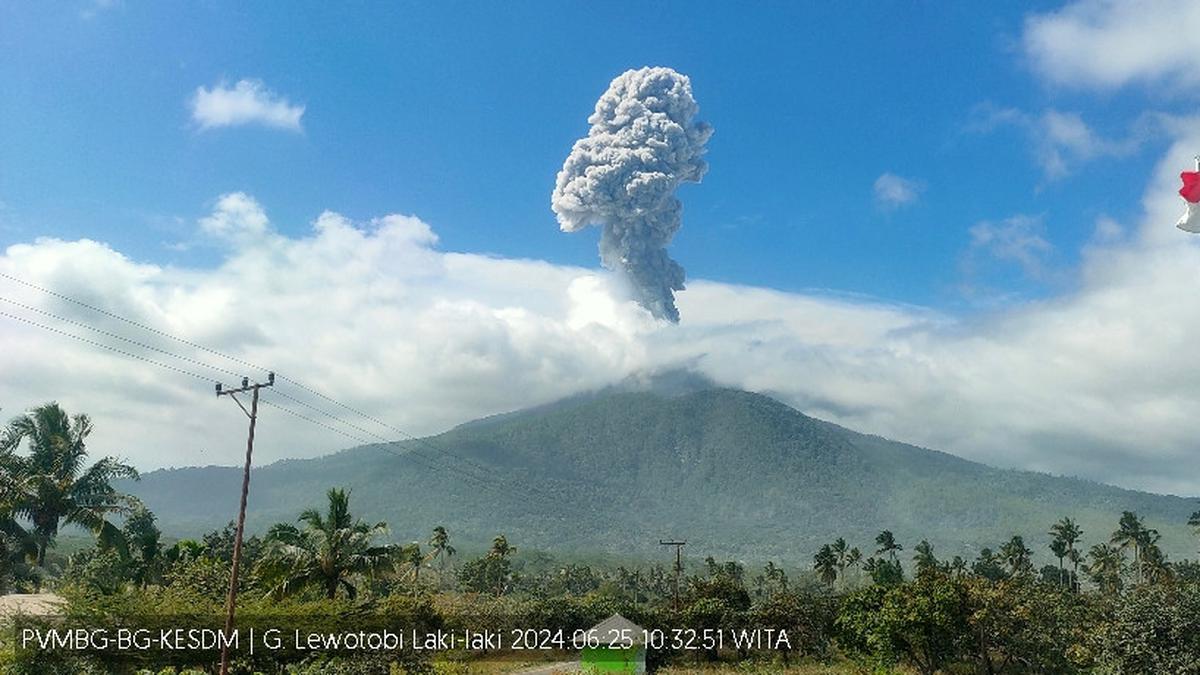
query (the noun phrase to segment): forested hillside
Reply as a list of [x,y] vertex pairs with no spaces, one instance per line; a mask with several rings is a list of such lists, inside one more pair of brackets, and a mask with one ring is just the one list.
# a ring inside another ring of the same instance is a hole
[[[1194,553],[1186,518],[1197,508],[1194,500],[1129,491],[1087,481],[992,468],[941,453],[854,432],[804,415],[767,396],[728,389],[687,387],[664,391],[610,391],[467,424],[437,436],[392,446],[362,446],[317,459],[282,461],[254,470],[248,522],[257,531],[319,502],[328,486],[347,486],[361,510],[388,522],[396,540],[418,539],[437,523],[452,528],[463,542],[484,544],[499,531],[527,546],[566,552],[659,555],[659,538],[684,538],[695,553],[750,560],[806,559],[823,543],[840,536],[866,547],[881,528],[891,529],[902,543],[928,537],[941,555],[970,555],[1019,533],[1046,559],[1041,542],[1051,522],[1068,515],[1083,526],[1085,544],[1106,541],[1121,511],[1135,511],[1162,534],[1162,547],[1175,558]],[[168,535],[185,536],[213,529],[234,516],[240,469],[205,467],[151,472],[129,488],[153,509]]]

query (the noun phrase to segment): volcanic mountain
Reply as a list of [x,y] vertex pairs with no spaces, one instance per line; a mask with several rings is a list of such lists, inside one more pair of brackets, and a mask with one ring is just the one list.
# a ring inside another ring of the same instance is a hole
[[[459,545],[482,546],[500,532],[520,548],[635,557],[661,556],[659,538],[687,539],[689,554],[750,561],[784,560],[804,566],[818,546],[840,536],[869,553],[877,532],[889,528],[909,551],[922,537],[932,542],[939,557],[974,557],[980,546],[995,546],[1017,533],[1048,563],[1046,530],[1056,519],[1071,515],[1083,527],[1085,546],[1107,540],[1123,510],[1135,511],[1163,534],[1162,547],[1176,559],[1194,551],[1195,541],[1185,524],[1196,500],[1127,490],[1084,480],[988,467],[947,454],[855,432],[808,416],[768,396],[688,381],[679,386],[619,387],[465,424],[439,435],[396,444],[359,446],[314,459],[280,461],[254,470],[247,527],[260,533],[273,522],[292,521],[304,508],[322,507],[328,487],[350,488],[354,512],[370,522],[386,520],[396,541],[426,540],[433,526],[446,525]],[[232,518],[240,484],[240,468],[213,466],[153,471],[127,487],[154,511],[168,536],[192,536],[220,527]]]

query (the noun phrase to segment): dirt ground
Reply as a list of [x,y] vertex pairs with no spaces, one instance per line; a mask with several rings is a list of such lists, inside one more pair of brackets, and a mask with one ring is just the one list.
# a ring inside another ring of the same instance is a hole
[[15,594],[0,596],[0,618],[7,618],[20,614],[36,616],[53,614],[65,603],[64,599],[57,595],[50,593],[41,593],[37,594]]

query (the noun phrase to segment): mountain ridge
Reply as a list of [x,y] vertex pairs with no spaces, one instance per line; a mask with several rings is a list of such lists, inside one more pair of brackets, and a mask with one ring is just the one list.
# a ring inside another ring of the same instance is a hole
[[[1162,532],[1164,549],[1175,558],[1195,552],[1186,524],[1195,500],[1129,490],[1081,479],[986,466],[952,455],[850,430],[806,415],[769,396],[693,382],[673,390],[638,385],[620,386],[463,424],[444,433],[387,447],[378,444],[349,448],[320,458],[284,460],[254,469],[248,523],[255,532],[319,503],[328,486],[349,487],[355,512],[370,520],[386,520],[398,540],[423,540],[434,525],[445,525],[465,543],[482,543],[501,531],[518,545],[602,554],[657,555],[658,538],[683,537],[695,554],[750,560],[808,560],[816,548],[839,535],[868,552],[878,531],[890,528],[908,549],[926,537],[940,556],[974,556],[980,546],[994,546],[1017,533],[1045,559],[1045,532],[1060,516],[1073,516],[1084,526],[1086,544],[1105,542],[1123,510],[1137,511]],[[157,513],[167,534],[193,536],[230,521],[241,469],[195,467],[154,471],[127,487]]]

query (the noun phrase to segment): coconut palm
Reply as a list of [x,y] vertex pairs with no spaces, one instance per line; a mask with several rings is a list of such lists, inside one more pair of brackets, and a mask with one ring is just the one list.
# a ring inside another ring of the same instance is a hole
[[506,559],[517,551],[516,547],[509,545],[504,535],[497,535],[494,539],[488,555],[495,558]]
[[402,547],[394,545],[376,546],[373,542],[387,533],[386,524],[381,522],[372,525],[352,517],[348,507],[349,496],[346,491],[335,488],[327,492],[328,507],[324,515],[314,509],[305,510],[298,518],[301,527],[287,523],[279,523],[271,527],[267,536],[267,546],[262,564],[265,576],[275,582],[270,591],[271,596],[278,598],[292,594],[305,587],[316,586],[322,589],[326,598],[334,599],[341,589],[350,600],[358,595],[353,579],[358,576],[392,570]]
[[1083,533],[1080,527],[1070,517],[1064,517],[1053,525],[1050,529],[1049,534],[1056,539],[1063,541],[1066,545],[1068,550],[1074,550],[1075,545],[1080,539]]
[[918,574],[933,572],[937,570],[939,566],[939,562],[935,556],[933,550],[933,546],[926,540],[922,540],[914,549],[915,554],[914,559]]
[[948,569],[955,578],[960,578],[966,575],[968,568],[968,562],[959,555],[955,555],[948,567]]
[[25,563],[36,559],[38,549],[32,535],[18,521],[14,513],[15,506],[30,495],[26,478],[20,468],[20,457],[15,456],[12,451],[16,443],[9,444],[8,434],[4,430],[0,430],[0,593],[5,592],[16,567],[23,567]]
[[440,525],[434,528],[433,533],[429,541],[431,549],[431,559],[436,559],[439,563],[439,570],[444,572],[444,570],[447,559],[455,555],[457,551],[450,543],[450,537],[445,527]]
[[[10,422],[6,430],[3,448],[11,472],[7,489],[19,492],[13,503],[12,513],[31,522],[38,567],[44,567],[46,551],[54,542],[62,525],[75,525],[93,531],[102,546],[123,545],[120,530],[108,520],[109,516],[128,514],[138,503],[134,497],[118,492],[112,485],[112,481],[123,478],[138,479],[138,473],[134,468],[111,457],[105,457],[86,468],[86,440],[93,429],[90,419],[82,414],[71,416],[56,403],[52,402],[36,408]],[[23,441],[27,444],[28,455],[14,454]]]
[[863,560],[861,552],[858,547],[854,547],[847,553],[846,560],[846,567],[857,569],[861,564]]
[[1146,545],[1156,542],[1159,534],[1156,530],[1146,528],[1136,513],[1129,511],[1123,511],[1118,527],[1111,537],[1109,542],[1123,551],[1127,548],[1132,548],[1134,556],[1133,565],[1139,581],[1142,579],[1142,552]]
[[1071,590],[1078,592],[1079,588],[1078,577],[1079,566],[1083,559],[1083,556],[1078,549],[1069,549],[1067,555],[1067,559],[1072,563],[1073,567],[1071,575]]
[[1114,593],[1120,589],[1122,573],[1124,569],[1124,555],[1122,549],[1106,544],[1098,544],[1091,547],[1088,556],[1090,562],[1085,568],[1093,582],[1097,583],[1103,592]]
[[1008,566],[1010,575],[1015,576],[1028,572],[1031,567],[1031,559],[1032,551],[1025,546],[1022,537],[1015,534],[1010,540],[1002,545],[999,551],[1000,559]]
[[844,576],[844,571],[848,563],[849,547],[844,538],[838,537],[831,546],[831,551],[834,555],[836,566],[840,577]]
[[821,581],[827,584],[832,588],[834,583],[837,579],[838,573],[836,557],[830,545],[826,544],[814,556],[814,569],[817,573]]
[[879,547],[876,552],[877,555],[887,554],[894,563],[897,559],[897,552],[903,550],[903,546],[896,542],[893,533],[889,530],[883,530],[876,538],[876,543]]
[[398,554],[398,559],[406,565],[411,575],[413,582],[413,588],[414,594],[419,585],[419,581],[420,570],[424,562],[424,558],[419,543],[413,542],[408,545],[400,547]]
[[769,561],[764,568],[765,578],[772,588],[777,585],[783,593],[787,591],[788,581],[786,573],[783,568],[775,565],[773,561]]
[[1050,542],[1049,547],[1054,555],[1059,560],[1059,582],[1061,587],[1064,583],[1065,571],[1064,560],[1068,554],[1068,546],[1066,542],[1059,538],[1055,538]]

